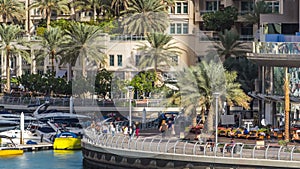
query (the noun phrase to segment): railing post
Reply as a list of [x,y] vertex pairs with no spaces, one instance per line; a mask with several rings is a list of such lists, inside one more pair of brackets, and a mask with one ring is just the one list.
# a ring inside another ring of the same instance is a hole
[[195,148],[196,150],[196,147],[197,143],[198,145],[198,141],[194,144],[193,149],[193,155],[196,155],[195,151],[196,152]]
[[268,151],[270,144],[268,144],[265,152],[265,159],[269,158],[268,157]]
[[116,140],[116,147],[117,149],[119,144],[118,143],[120,137],[121,139],[120,135]]
[[234,149],[236,145],[237,144],[233,144],[232,148],[231,149],[231,157],[233,158]]
[[142,150],[144,150],[144,143],[147,138],[145,137],[142,143]]
[[255,150],[257,146],[256,144],[253,149],[252,156],[254,159],[255,157]]
[[128,143],[128,149],[132,149],[130,147],[131,140],[133,139],[129,138]]
[[186,141],[183,147],[183,154],[185,154],[186,150],[186,146],[188,142]]
[[150,145],[149,148],[151,152],[152,150],[152,143],[155,138],[152,138],[151,143],[150,141]]
[[139,139],[138,137],[135,142],[135,148],[137,151],[137,143]]
[[293,159],[293,153],[296,147],[294,146],[291,151],[290,158],[291,162]]
[[244,144],[242,144],[240,151],[240,158],[244,157],[243,156],[243,150]]
[[176,146],[179,142],[178,139],[174,145],[174,149],[172,150],[174,150],[173,152],[175,155],[176,151]]
[[204,155],[206,155],[206,149],[209,143],[207,142],[205,145],[204,149],[203,152],[204,150]]
[[226,143],[223,148],[222,153],[223,158],[225,155],[225,150],[228,145],[228,143]]
[[167,153],[167,152],[168,148],[167,150],[168,146],[168,145],[171,139],[169,139],[166,144],[165,149],[165,153]]
[[121,144],[121,148],[124,149],[123,145],[124,141],[126,138],[127,137],[123,137],[122,143]]
[[157,150],[157,152],[160,152],[160,144],[162,140],[162,137],[158,143]]
[[110,143],[111,143],[110,147],[113,147],[113,141],[116,136],[115,135],[111,137]]
[[282,145],[281,145],[278,151],[278,155],[276,156],[278,156],[278,160],[280,160],[280,153],[283,147]]
[[109,134],[106,134],[105,146],[107,146],[107,145],[109,138]]
[[115,145],[116,149],[118,146],[117,142],[121,136],[119,135],[116,140]]

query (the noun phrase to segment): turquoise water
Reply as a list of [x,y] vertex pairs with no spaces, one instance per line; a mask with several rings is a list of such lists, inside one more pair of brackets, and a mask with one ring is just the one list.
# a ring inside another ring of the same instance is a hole
[[23,155],[0,158],[0,168],[3,169],[83,169],[82,162],[83,157],[82,156],[82,152],[80,151],[59,151],[47,150],[47,151],[25,152]]

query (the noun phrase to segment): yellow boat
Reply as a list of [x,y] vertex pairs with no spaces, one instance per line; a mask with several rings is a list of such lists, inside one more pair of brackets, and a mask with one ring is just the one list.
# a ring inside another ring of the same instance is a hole
[[[11,156],[18,155],[22,155],[24,152],[24,150],[20,148],[16,147],[16,146],[10,137],[6,136],[0,135],[0,145],[1,143],[0,151],[0,157]],[[2,142],[1,142],[2,138],[5,138],[10,140],[11,142],[11,144],[5,145],[3,148],[2,146]]]
[[0,157],[8,156],[21,155],[24,153],[23,149],[16,148],[10,147],[1,147],[0,150]]
[[81,138],[77,135],[75,133],[69,132],[65,132],[58,134],[58,135],[55,139],[53,145],[53,149],[56,150],[76,150],[81,149]]

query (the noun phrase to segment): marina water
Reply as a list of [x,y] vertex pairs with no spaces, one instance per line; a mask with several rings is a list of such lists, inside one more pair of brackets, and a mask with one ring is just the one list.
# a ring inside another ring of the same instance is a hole
[[46,151],[26,152],[25,151],[23,155],[0,158],[0,168],[3,169],[15,169],[13,168],[22,169],[38,169],[36,168],[45,169],[83,169],[82,160],[83,159],[81,151],[67,151],[63,150],[59,151],[55,150],[48,150]]

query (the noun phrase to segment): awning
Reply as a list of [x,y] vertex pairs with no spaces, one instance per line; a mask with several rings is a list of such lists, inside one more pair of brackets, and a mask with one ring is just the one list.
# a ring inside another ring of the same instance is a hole
[[[249,96],[255,99],[267,101],[272,102],[284,102],[285,100],[284,96],[278,95],[272,95],[257,93],[248,93]],[[296,97],[290,96],[290,102],[294,104],[300,104],[300,98]]]

